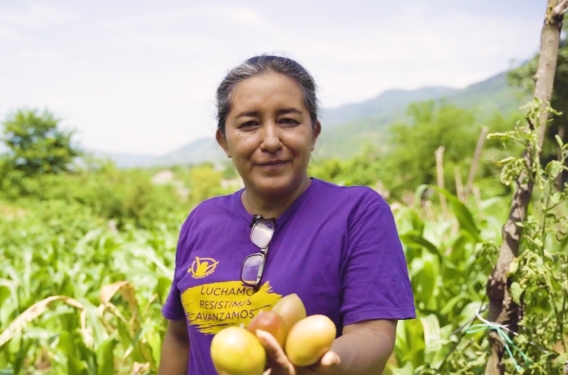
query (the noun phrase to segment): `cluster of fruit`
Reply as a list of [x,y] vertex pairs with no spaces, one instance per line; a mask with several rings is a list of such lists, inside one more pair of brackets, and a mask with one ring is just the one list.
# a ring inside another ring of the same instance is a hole
[[256,330],[262,330],[270,333],[284,350],[291,363],[297,366],[309,366],[317,363],[326,352],[330,350],[336,335],[336,326],[327,316],[318,314],[307,316],[305,306],[297,294],[291,294],[284,297],[270,310],[261,312],[246,326],[233,326],[225,328],[217,333],[214,337],[211,344],[211,355],[214,366],[220,375],[262,375],[266,367],[267,357],[266,352],[255,334]]

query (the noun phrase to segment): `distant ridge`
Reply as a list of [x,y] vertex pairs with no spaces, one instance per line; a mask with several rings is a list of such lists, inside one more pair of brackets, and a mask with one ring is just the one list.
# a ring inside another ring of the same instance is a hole
[[373,98],[360,103],[347,104],[335,108],[323,110],[321,116],[322,123],[327,129],[359,119],[381,115],[391,112],[404,111],[409,103],[432,99],[436,100],[454,94],[460,90],[442,86],[437,87],[425,87],[414,90],[392,89],[386,91]]
[[227,157],[222,149],[212,137],[210,138],[201,138],[194,141],[173,151],[170,152],[156,160],[156,163],[161,165],[182,164],[196,164],[208,161],[218,161],[223,159],[227,159]]
[[[522,97],[517,90],[507,84],[507,72],[503,72],[468,86],[462,90],[443,86],[424,87],[414,90],[393,89],[387,90],[373,98],[359,103],[350,103],[334,108],[322,109],[321,118],[323,128],[316,151],[316,157],[350,157],[359,153],[364,144],[370,142],[376,145],[382,141],[385,129],[391,124],[404,119],[407,107],[410,103],[428,100],[445,100],[463,108],[482,110],[482,113],[492,113],[498,111],[505,113],[517,110],[526,97]],[[206,162],[216,162],[226,160],[226,156],[213,137],[209,138],[201,138],[159,157],[144,155],[137,155],[102,153],[110,158],[120,167],[148,167],[195,164]]]

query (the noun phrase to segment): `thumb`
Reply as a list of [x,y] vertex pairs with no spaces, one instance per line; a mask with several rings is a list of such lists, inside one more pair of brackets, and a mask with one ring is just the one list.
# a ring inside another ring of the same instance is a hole
[[322,371],[324,374],[328,370],[340,364],[340,358],[335,352],[327,351],[322,357],[318,363],[314,365],[307,367],[311,370],[315,372]]
[[258,328],[255,332],[257,337],[262,345],[265,349],[267,354],[267,359],[268,365],[272,368],[284,369],[289,374],[294,374],[293,365],[289,361],[284,351],[280,346],[274,337],[269,333]]
[[320,365],[324,367],[330,367],[335,366],[340,364],[340,358],[336,353],[329,351],[322,357],[320,361]]

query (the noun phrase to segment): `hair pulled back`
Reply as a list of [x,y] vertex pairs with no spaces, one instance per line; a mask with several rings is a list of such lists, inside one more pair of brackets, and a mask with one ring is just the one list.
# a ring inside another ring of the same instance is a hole
[[314,79],[303,66],[291,59],[283,57],[271,55],[261,55],[250,58],[238,66],[230,70],[218,87],[216,95],[217,115],[217,127],[221,134],[225,135],[225,124],[228,114],[231,109],[231,93],[234,87],[239,83],[244,80],[266,72],[275,72],[286,76],[296,82],[302,91],[304,96],[304,101],[310,115],[311,121],[313,125],[318,121],[318,103],[316,95],[316,85]]

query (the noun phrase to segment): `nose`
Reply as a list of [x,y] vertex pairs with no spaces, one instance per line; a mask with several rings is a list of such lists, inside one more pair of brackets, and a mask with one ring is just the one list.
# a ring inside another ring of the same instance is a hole
[[280,130],[276,124],[271,122],[265,124],[262,128],[262,141],[260,146],[261,150],[267,152],[272,153],[276,152],[282,148],[282,142],[280,136]]

